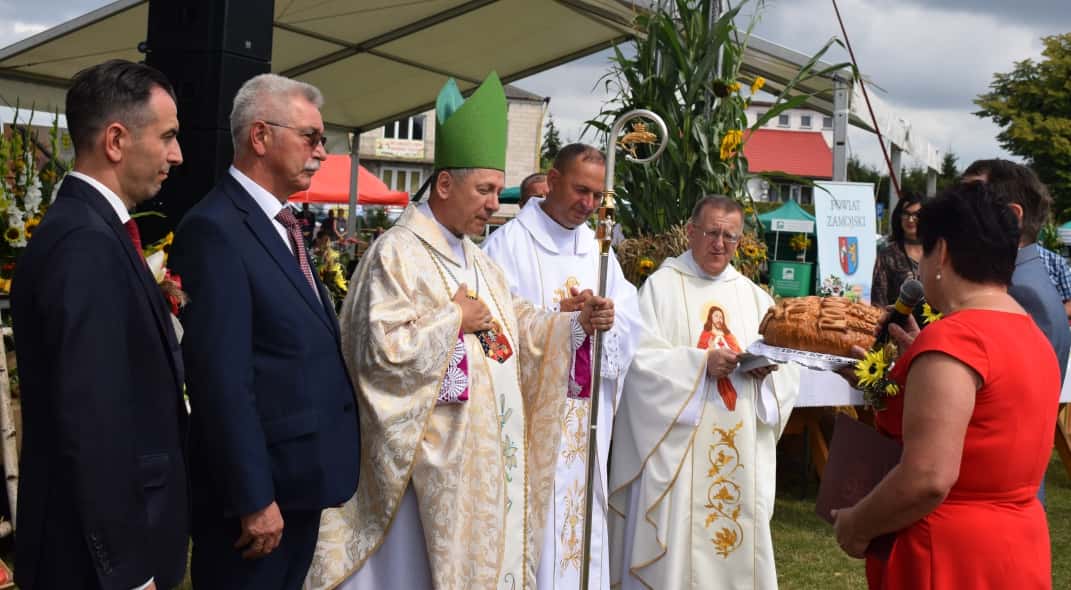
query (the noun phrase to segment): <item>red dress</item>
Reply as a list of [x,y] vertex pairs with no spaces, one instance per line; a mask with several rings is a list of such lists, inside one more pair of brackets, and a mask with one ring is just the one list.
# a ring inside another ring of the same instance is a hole
[[[1028,315],[988,310],[962,310],[926,327],[889,374],[908,396],[912,393],[903,388],[912,359],[925,352],[939,351],[953,357],[975,370],[983,379],[966,432],[959,478],[942,504],[935,511],[898,533],[888,562],[867,557],[867,577],[871,590],[1051,589],[1050,539],[1044,510],[1036,496],[1051,455],[1061,381],[1058,364],[1050,344]],[[889,399],[887,409],[876,416],[878,429],[900,440],[902,435],[903,395]],[[934,411],[941,411],[939,398],[927,403]]]

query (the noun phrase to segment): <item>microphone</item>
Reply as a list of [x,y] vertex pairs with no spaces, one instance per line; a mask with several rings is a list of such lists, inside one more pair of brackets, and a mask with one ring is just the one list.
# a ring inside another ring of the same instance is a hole
[[882,323],[876,339],[877,344],[886,343],[889,338],[889,325],[894,323],[906,328],[908,318],[916,306],[923,301],[924,297],[923,285],[917,279],[908,279],[902,283],[898,297],[892,309]]

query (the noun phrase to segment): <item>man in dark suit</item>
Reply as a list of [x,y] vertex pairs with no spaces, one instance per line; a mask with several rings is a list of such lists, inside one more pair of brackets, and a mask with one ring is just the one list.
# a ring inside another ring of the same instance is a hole
[[320,92],[310,85],[265,73],[246,82],[236,95],[230,121],[236,151],[233,166],[212,191],[186,215],[177,232],[171,260],[191,298],[182,316],[185,332],[183,343],[192,411],[189,450],[194,503],[192,572],[195,589],[300,589],[315,550],[321,509],[346,502],[356,490],[359,465],[359,432],[353,387],[341,356],[338,326],[329,295],[312,269],[296,217],[284,203],[296,191],[305,190],[325,157]]
[[172,588],[185,576],[188,532],[188,502],[183,447],[186,417],[182,396],[183,364],[166,303],[126,225],[133,223],[127,210],[157,194],[171,166],[182,164],[174,93],[164,75],[150,67],[116,59],[77,73],[66,98],[67,123],[76,153],[74,166],[18,263],[13,282],[12,304],[22,393],[23,439],[16,544],[16,581],[22,589],[93,589]]
[[[1049,216],[1052,199],[1045,186],[1030,168],[1007,160],[991,159],[975,161],[964,171],[963,181],[985,181],[995,193],[1005,198],[1020,220],[1020,246],[1012,279],[1008,291],[1033,319],[1049,341],[1056,354],[1063,380],[1071,347],[1071,334],[1061,297],[1050,279],[1036,242],[1041,228]],[[1045,503],[1044,477],[1037,497]]]

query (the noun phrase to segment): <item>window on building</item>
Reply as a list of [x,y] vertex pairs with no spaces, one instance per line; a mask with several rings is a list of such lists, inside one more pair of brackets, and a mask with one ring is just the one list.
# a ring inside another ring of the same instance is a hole
[[790,126],[790,116],[786,114],[782,114],[778,116],[778,126],[786,128]]
[[424,115],[420,115],[393,121],[384,126],[384,137],[391,139],[400,139],[423,140],[425,119]]
[[758,112],[757,114],[756,123],[759,119],[760,120],[768,113],[764,112]]
[[822,124],[824,129],[833,129],[833,117],[829,116],[824,116],[822,120]]
[[382,166],[380,174],[380,178],[391,190],[408,192],[411,196],[419,189],[424,180],[424,172],[421,168],[388,166]]
[[813,188],[796,184],[778,183],[770,186],[768,196],[768,200],[772,202],[786,202],[790,200],[802,204],[809,204],[813,203]]
[[801,125],[800,123],[801,128],[806,129],[810,129],[812,125],[812,117],[809,115],[802,115],[800,121],[801,119]]

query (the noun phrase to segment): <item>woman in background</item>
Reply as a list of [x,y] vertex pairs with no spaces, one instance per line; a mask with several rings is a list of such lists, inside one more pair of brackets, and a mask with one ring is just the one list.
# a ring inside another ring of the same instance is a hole
[[878,253],[873,272],[871,292],[871,304],[881,307],[893,304],[897,299],[901,285],[906,279],[917,278],[918,272],[918,262],[923,253],[918,234],[918,215],[923,203],[923,196],[909,192],[899,200],[890,217],[891,235],[884,248]]

